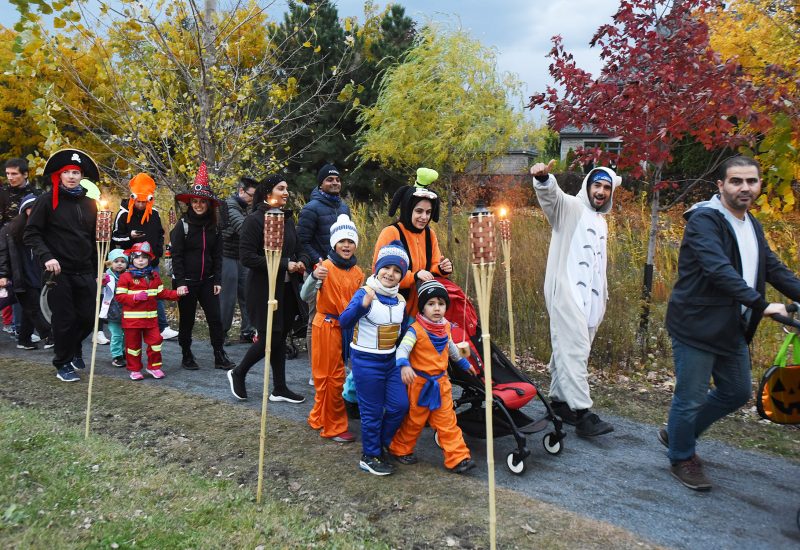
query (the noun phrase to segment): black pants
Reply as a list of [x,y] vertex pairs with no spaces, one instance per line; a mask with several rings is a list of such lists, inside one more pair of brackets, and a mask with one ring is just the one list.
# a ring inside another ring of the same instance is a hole
[[[279,392],[287,389],[285,370],[286,358],[286,333],[282,331],[280,332],[273,332],[271,336],[271,350],[270,363],[272,370],[272,380],[274,391]],[[248,349],[241,362],[236,368],[237,373],[245,377],[253,365],[265,357],[265,342],[263,338],[263,332],[259,332],[259,339],[252,344]]]
[[207,279],[201,282],[188,284],[188,294],[178,299],[178,306],[180,319],[178,340],[181,347],[186,350],[191,347],[193,330],[198,302],[203,310],[209,330],[212,347],[216,350],[222,349],[224,338],[221,318],[219,296],[213,294],[214,279]]
[[82,356],[81,346],[83,341],[93,331],[96,300],[96,284],[95,275],[89,274],[78,275],[61,273],[55,279],[55,286],[48,292],[48,303],[52,313],[51,323],[54,346],[54,355],[53,364],[58,367],[70,362],[75,356]]
[[20,325],[18,337],[18,342],[29,342],[34,329],[38,332],[42,340],[46,339],[51,334],[51,327],[42,314],[40,306],[40,289],[36,288],[26,288],[25,292],[17,293],[16,297],[23,311],[22,319]]

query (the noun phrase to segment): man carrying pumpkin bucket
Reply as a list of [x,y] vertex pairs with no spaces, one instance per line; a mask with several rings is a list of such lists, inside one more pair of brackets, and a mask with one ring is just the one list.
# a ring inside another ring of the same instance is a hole
[[[762,317],[788,314],[785,305],[765,301],[765,282],[795,301],[800,301],[800,280],[778,258],[769,247],[760,224],[748,211],[761,192],[760,166],[751,157],[735,156],[722,163],[717,184],[719,193],[709,200],[692,206],[684,215],[687,221],[678,259],[678,277],[669,301],[666,323],[672,342],[676,380],[667,428],[659,431],[658,440],[668,448],[672,475],[688,488],[699,491],[709,491],[712,485],[704,472],[704,464],[695,453],[696,439],[715,422],[746,404],[751,396],[751,360],[748,346]],[[714,388],[709,390],[709,381],[713,377]]]

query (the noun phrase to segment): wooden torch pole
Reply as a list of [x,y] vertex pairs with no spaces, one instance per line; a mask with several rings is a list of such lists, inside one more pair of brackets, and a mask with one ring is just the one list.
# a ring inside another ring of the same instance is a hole
[[490,335],[490,308],[491,290],[495,267],[496,247],[494,231],[494,217],[485,207],[479,206],[470,216],[470,235],[472,255],[472,264],[481,323],[481,336],[483,344],[483,355],[485,402],[486,448],[488,468],[490,547],[495,550],[496,546],[496,521],[493,428],[492,418],[493,414],[492,371]]
[[85,423],[85,439],[88,439],[90,431],[91,410],[93,383],[96,359],[97,341],[97,334],[99,326],[99,314],[101,302],[103,269],[111,238],[111,225],[112,211],[102,210],[97,213],[96,226],[97,277],[97,284],[94,323],[92,337],[92,351],[90,364]]
[[264,335],[260,335],[264,340],[265,350],[262,403],[261,412],[260,439],[257,494],[257,503],[261,503],[262,494],[266,432],[266,425],[267,405],[269,393],[269,383],[271,348],[271,337],[274,314],[277,307],[277,301],[275,297],[275,290],[282,252],[284,233],[284,214],[279,208],[272,208],[265,213],[264,236],[264,247],[269,281],[266,330]]
[[504,206],[499,212],[500,219],[498,222],[498,227],[501,239],[501,243],[504,259],[508,322],[510,341],[510,356],[512,364],[516,365],[515,331],[513,309],[511,278],[511,255],[510,251],[511,245],[511,232],[510,221],[507,210]]

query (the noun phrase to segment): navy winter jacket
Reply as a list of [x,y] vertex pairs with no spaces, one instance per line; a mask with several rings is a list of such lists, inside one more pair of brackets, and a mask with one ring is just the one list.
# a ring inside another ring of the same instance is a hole
[[321,258],[326,258],[330,247],[330,228],[341,214],[350,215],[350,208],[342,201],[337,203],[324,196],[317,186],[311,193],[309,202],[303,207],[299,215],[297,226],[297,233],[305,254],[312,259],[314,264]]
[[[742,262],[734,230],[720,211],[708,207],[689,210],[685,215],[688,219],[680,249],[677,280],[670,296],[666,318],[667,329],[672,337],[688,345],[717,354],[727,354],[735,334],[741,334],[747,343],[751,341],[768,303],[765,297],[765,282],[769,283],[783,294],[796,301],[800,301],[800,280],[783,264],[769,247],[760,223],[748,213],[752,222],[758,245],[758,266],[755,289],[746,284],[742,275]],[[742,305],[752,308],[749,319],[742,315]]]

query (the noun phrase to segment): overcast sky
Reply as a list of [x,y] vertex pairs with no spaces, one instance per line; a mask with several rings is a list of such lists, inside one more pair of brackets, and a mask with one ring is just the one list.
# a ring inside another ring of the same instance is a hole
[[[547,70],[550,61],[545,57],[551,47],[550,38],[557,33],[564,38],[565,48],[575,55],[578,65],[596,75],[600,66],[597,51],[587,46],[596,29],[610,20],[618,5],[617,0],[406,0],[398,2],[406,8],[406,14],[421,23],[431,20],[460,25],[484,44],[497,49],[499,69],[517,74],[522,82],[525,98],[544,89],[550,80]],[[338,0],[339,17],[363,15],[363,0]],[[14,7],[6,0],[0,0],[0,23],[11,27],[18,19]],[[377,4],[382,7],[388,2],[376,0]],[[219,0],[219,6],[226,5],[226,0]]]

